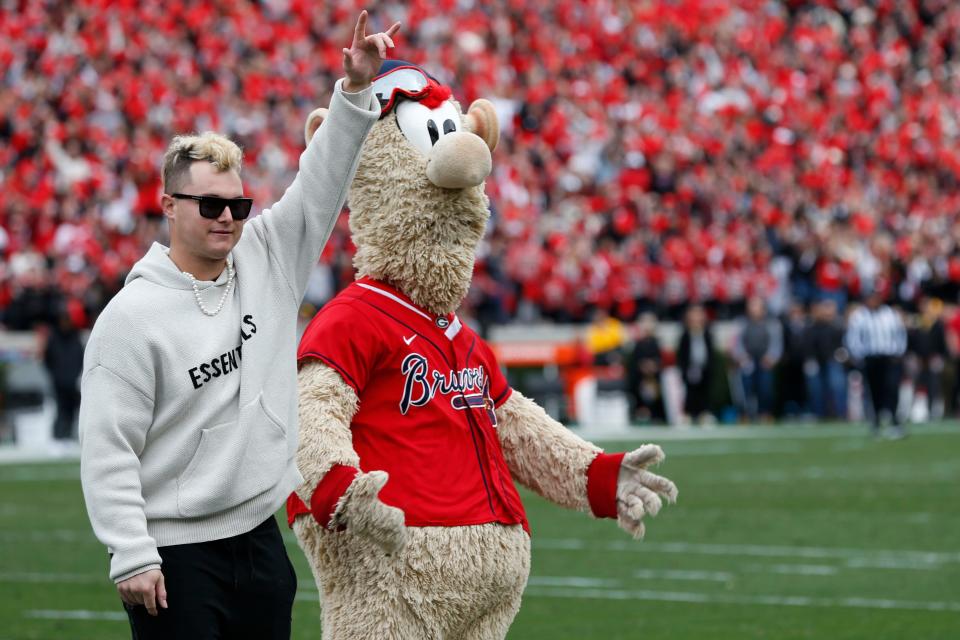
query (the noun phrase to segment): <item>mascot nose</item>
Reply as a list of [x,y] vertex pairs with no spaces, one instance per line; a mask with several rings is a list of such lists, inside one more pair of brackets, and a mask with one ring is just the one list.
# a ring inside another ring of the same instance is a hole
[[453,189],[462,189],[479,185],[490,175],[492,168],[492,159],[491,152],[486,142],[476,134],[465,131],[457,131],[441,137],[431,150],[426,169],[427,178],[434,184],[442,188]]

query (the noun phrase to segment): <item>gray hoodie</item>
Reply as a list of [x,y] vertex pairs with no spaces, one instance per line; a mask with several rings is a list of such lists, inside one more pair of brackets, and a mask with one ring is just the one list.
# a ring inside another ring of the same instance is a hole
[[[166,248],[156,243],[134,267],[122,288],[95,323],[85,352],[80,416],[81,476],[87,508],[96,535],[112,554],[110,577],[117,582],[161,565],[156,547],[213,540],[247,532],[273,514],[302,480],[294,461],[297,445],[296,320],[310,273],[344,203],[365,136],[380,114],[371,90],[345,95],[338,81],[328,116],[300,159],[299,175],[274,207],[246,223],[240,240],[228,259],[235,269],[235,284],[218,315],[209,318],[198,309],[191,281],[173,263]],[[206,308],[215,309],[227,284],[227,270],[214,282],[199,283]]]

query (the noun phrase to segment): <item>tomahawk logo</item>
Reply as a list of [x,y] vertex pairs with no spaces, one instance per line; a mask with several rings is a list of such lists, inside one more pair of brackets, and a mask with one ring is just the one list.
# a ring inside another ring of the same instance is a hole
[[410,408],[427,405],[437,394],[446,395],[454,394],[450,401],[453,407],[460,410],[471,408],[489,408],[488,378],[482,366],[464,368],[459,371],[450,370],[448,374],[444,374],[437,370],[431,370],[425,356],[415,352],[406,356],[401,365],[401,371],[405,378],[403,394],[400,403],[400,411],[405,416]]
[[492,425],[497,427],[497,420],[495,412],[495,406],[489,390],[489,378],[484,383],[482,391],[478,393],[460,394],[451,398],[451,404],[455,409],[462,410],[470,408],[477,409],[485,409]]

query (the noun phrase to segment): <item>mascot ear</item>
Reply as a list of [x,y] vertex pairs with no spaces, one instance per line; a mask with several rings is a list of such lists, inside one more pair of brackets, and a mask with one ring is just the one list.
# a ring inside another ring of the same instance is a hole
[[479,136],[485,141],[491,152],[495,149],[499,141],[499,125],[494,106],[487,99],[477,99],[470,106],[466,118],[466,129]]
[[325,108],[318,108],[311,112],[307,119],[304,132],[305,134],[305,141],[308,146],[314,134],[328,115],[329,111]]

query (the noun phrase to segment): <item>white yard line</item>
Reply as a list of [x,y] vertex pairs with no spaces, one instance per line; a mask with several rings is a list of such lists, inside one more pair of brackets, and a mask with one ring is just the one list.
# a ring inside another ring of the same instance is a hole
[[908,484],[955,481],[960,479],[960,463],[950,461],[928,464],[919,469],[903,465],[889,465],[882,467],[868,468],[852,470],[846,467],[834,467],[812,466],[793,469],[757,469],[717,474],[688,480],[686,484],[779,484],[803,481],[825,481],[829,480],[890,482],[891,478],[896,478],[896,482]]
[[114,621],[127,621],[128,617],[125,613],[117,611],[68,610],[27,610],[23,612],[23,617],[36,619],[59,620],[78,620],[99,621],[103,620]]
[[[735,579],[736,575],[731,572],[724,572],[700,570],[638,570],[631,575],[635,578],[642,579],[675,580],[718,582],[726,583]],[[549,576],[531,575],[528,581],[528,586],[547,587],[606,588],[623,587],[623,580],[611,578],[604,579],[579,576]]]
[[[928,512],[915,512],[913,513],[902,513],[898,514],[898,517],[902,517],[904,521],[916,524],[928,524],[935,518],[939,518],[942,514],[935,514]],[[948,515],[947,513],[942,515]]]
[[55,462],[69,462],[75,464],[80,460],[79,448],[66,451],[52,451],[42,447],[26,447],[22,448],[15,445],[6,445],[0,445],[0,466],[7,465],[30,464],[41,464]]
[[828,576],[836,575],[839,571],[838,567],[827,565],[787,564],[775,564],[771,565],[757,564],[744,566],[745,570],[752,573],[768,573],[785,575]]
[[99,575],[93,574],[57,573],[31,572],[0,572],[0,582],[7,583],[56,583],[69,584],[100,584],[107,585],[111,584],[106,574]]
[[841,453],[857,451],[861,451],[867,448],[871,441],[868,441],[864,439],[848,439],[837,442],[830,447],[830,451],[836,453]]
[[548,587],[602,588],[611,588],[620,586],[621,581],[613,579],[605,579],[575,576],[530,576],[528,580],[528,585]]
[[[534,536],[532,543],[534,550],[567,551],[577,551],[587,549],[615,552],[648,552],[732,556],[770,557],[854,560],[864,567],[875,566],[891,568],[897,563],[907,568],[913,568],[917,565],[935,565],[960,562],[960,551],[932,551],[909,549],[874,549],[830,547],[674,542],[600,540],[573,538],[551,538]],[[6,531],[0,529],[0,542],[62,542],[99,544],[91,531],[83,530],[54,529],[50,530]],[[291,532],[283,532],[283,539],[288,543],[296,546],[296,538]]]
[[775,606],[884,609],[905,610],[960,612],[960,602],[911,601],[863,598],[823,598],[796,596],[710,594],[695,592],[680,592],[645,590],[620,590],[532,587],[525,590],[524,597],[620,600],[637,600],[707,604],[766,605]]
[[0,530],[0,542],[59,542],[82,543],[93,543],[100,544],[95,537],[92,530],[78,530],[53,529],[49,530]]
[[[834,509],[802,509],[802,516],[805,520],[814,517],[822,517],[836,520],[840,518],[847,520],[861,520],[867,518],[894,518],[899,521],[921,524],[927,524],[936,519],[941,521],[952,520],[960,520],[960,513],[936,513],[924,511],[911,512],[903,511],[880,513],[876,511],[856,510],[844,510],[840,512]],[[728,517],[733,511],[739,516],[748,517],[763,517],[769,519],[777,518],[786,520],[792,518],[799,517],[797,509],[742,506],[738,505],[735,509],[714,507],[708,508],[699,508],[695,511],[684,512],[684,518],[714,519],[722,517]]]
[[[0,583],[106,584],[110,582],[105,575],[92,573],[28,572],[0,572]],[[632,578],[643,579],[714,582],[727,583],[737,579],[737,572],[694,569],[643,569],[632,572]],[[527,583],[531,586],[544,587],[610,588],[622,586],[624,580],[595,578],[579,576],[552,576],[532,575]],[[742,567],[744,572],[813,576],[832,576],[838,573],[842,567],[827,565],[796,564],[750,564]],[[862,569],[883,569],[928,570],[940,568],[932,565],[921,566],[892,559],[881,559],[851,558],[844,563],[843,568]],[[309,593],[314,599],[317,595],[315,582],[311,579],[298,580],[299,593]]]
[[[558,588],[530,586],[524,592],[524,598],[547,598],[656,601],[661,602],[683,602],[701,604],[724,604],[837,608],[852,608],[960,612],[960,603],[955,602],[917,601],[859,598],[841,598],[835,599],[792,596],[773,596],[769,595],[747,596],[740,596],[691,592],[675,592],[644,590],[622,590]],[[299,592],[296,597],[297,601],[318,603],[318,592]]]
[[619,552],[627,551],[732,556],[739,556],[830,559],[899,560],[905,563],[928,564],[960,563],[960,552],[945,552],[914,550],[879,550],[847,548],[739,544],[722,544],[675,542],[661,542],[604,541],[577,539],[537,538],[533,537],[533,549],[564,551],[577,551],[585,549]]
[[25,513],[32,512],[33,510],[28,508],[24,508],[24,505],[10,504],[0,505],[0,517],[6,517],[19,516]]
[[[524,592],[524,598],[549,598],[614,600],[625,601],[632,600],[705,604],[720,604],[869,609],[937,611],[960,613],[960,602],[940,601],[912,601],[888,599],[855,597],[845,598],[826,598],[799,596],[784,596],[764,594],[754,595],[744,595],[650,590],[631,590],[590,587],[577,588],[577,584],[603,583],[610,582],[584,578],[565,578],[572,586],[558,586],[538,584],[531,578],[530,584]],[[317,603],[320,594],[313,592],[297,592],[296,600]]]
[[[858,449],[868,445],[867,427],[861,424],[818,426],[781,425],[765,427],[717,426],[709,428],[691,427],[633,427],[608,434],[602,432],[574,428],[573,432],[588,435],[596,442],[673,442],[677,443],[724,440],[744,441],[759,440],[821,439],[838,438],[849,442],[835,445],[837,451],[843,451],[850,447]],[[79,447],[63,451],[51,452],[41,449],[21,450],[14,446],[2,445],[0,449],[0,467],[27,463],[68,462],[75,465],[79,458]],[[955,421],[933,425],[911,426],[911,437],[948,434],[960,436],[960,429]],[[681,443],[674,455],[725,455],[706,448],[704,453],[698,453],[698,447],[686,454]],[[773,447],[769,453],[781,452],[778,447]],[[44,478],[39,473],[36,480],[61,478]],[[761,449],[754,453],[764,453]],[[27,481],[28,475],[21,481]]]
[[304,591],[298,590],[295,596],[295,601],[303,601],[315,603],[319,603],[319,591]]
[[791,454],[803,452],[803,447],[798,443],[778,442],[750,442],[738,441],[736,442],[704,442],[696,446],[685,446],[685,444],[676,443],[669,449],[669,457],[704,456],[750,455],[785,454]]
[[632,574],[635,578],[648,579],[719,582],[726,583],[735,579],[736,575],[731,572],[699,570],[662,570],[644,569],[636,571]]
[[[719,604],[872,609],[960,612],[960,602],[942,601],[914,601],[865,597],[827,598],[800,596],[784,596],[765,594],[747,595],[650,590],[616,589],[623,582],[615,579],[603,579],[574,576],[531,576],[523,597],[579,599],[630,600],[708,604]],[[26,618],[57,620],[95,620],[126,621],[128,616],[118,611],[64,610],[27,610],[22,613]],[[645,572],[638,572],[635,577],[652,577],[668,579],[684,576],[688,579],[702,578],[708,580],[733,578],[733,574],[722,572],[692,571],[660,571],[647,576]],[[813,565],[774,565],[773,569],[785,569],[782,573],[794,573],[826,575],[831,568]],[[315,603],[319,602],[319,592],[312,590],[298,590],[296,601]],[[48,574],[50,578],[77,574]]]
[[[807,426],[787,425],[774,425],[767,427],[717,426],[708,428],[694,427],[633,427],[623,433],[594,436],[595,441],[644,441],[648,442],[673,441],[723,440],[798,439],[845,438],[859,439],[865,442],[869,440],[867,425],[852,423],[844,425],[828,426],[811,425]],[[960,436],[960,430],[956,421],[934,425],[915,425],[910,428],[910,437],[919,437],[948,434]]]
[[909,560],[894,558],[851,558],[846,560],[845,567],[853,569],[879,569],[902,570],[937,570],[943,567],[941,564],[935,562],[925,563],[916,559]]

